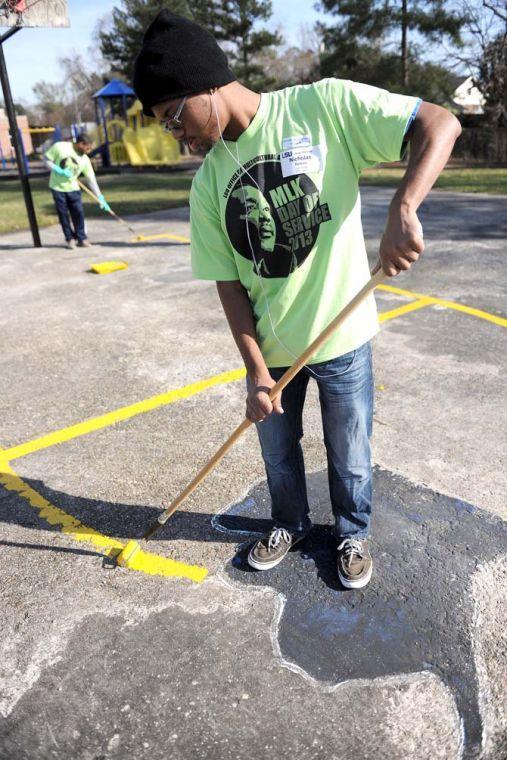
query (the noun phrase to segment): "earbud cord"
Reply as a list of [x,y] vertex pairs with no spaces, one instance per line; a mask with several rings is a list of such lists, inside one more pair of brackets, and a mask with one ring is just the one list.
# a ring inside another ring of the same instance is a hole
[[[295,359],[300,358],[290,350],[281,340],[277,334],[274,326],[268,297],[263,283],[263,279],[260,273],[260,269],[255,256],[254,250],[250,236],[250,231],[247,218],[245,214],[245,227],[248,241],[251,251],[255,269],[266,305],[270,325],[274,336],[282,348]],[[261,193],[263,192],[255,179],[241,163],[239,159],[239,153],[237,143],[235,144],[236,152],[236,158],[232,153],[227,146],[223,138],[219,117],[214,98],[213,93],[210,93],[214,108],[221,140],[224,147],[231,157],[242,170],[251,180]],[[322,376],[317,373],[308,365],[304,365],[308,371],[317,378],[327,378],[341,374],[342,372],[333,373],[328,375]],[[241,173],[239,178],[243,195],[246,201],[246,197]]]

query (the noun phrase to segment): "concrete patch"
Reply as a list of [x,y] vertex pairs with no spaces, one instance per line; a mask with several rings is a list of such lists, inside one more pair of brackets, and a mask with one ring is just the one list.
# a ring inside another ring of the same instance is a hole
[[[36,758],[74,758],[94,760],[122,757],[192,760],[231,760],[266,757],[338,760],[354,755],[366,760],[377,758],[379,746],[395,760],[456,757],[458,747],[455,734],[444,723],[452,709],[447,693],[431,674],[416,679],[396,678],[379,682],[353,682],[343,690],[323,689],[282,667],[274,660],[266,623],[273,615],[273,593],[241,595],[244,603],[224,611],[216,606],[196,614],[174,605],[127,626],[123,615],[92,614],[76,628],[60,661],[45,671],[38,682],[23,697],[1,727],[2,756],[25,760]],[[207,586],[206,599],[231,595],[216,583]],[[407,721],[417,728],[411,737],[395,728]],[[434,723],[421,722],[420,715],[433,716]],[[204,587],[198,587],[202,604]]]
[[[245,561],[249,545],[244,544],[227,568],[227,575],[235,582],[257,586],[269,585],[286,599],[277,634],[281,655],[320,682],[330,683],[426,671],[436,674],[452,692],[463,724],[466,757],[476,757],[486,739],[485,730],[499,732],[493,716],[483,717],[487,709],[478,675],[475,615],[477,603],[484,611],[501,599],[500,580],[488,564],[507,550],[507,530],[500,520],[465,503],[418,486],[378,467],[375,472],[376,508],[372,543],[375,567],[372,583],[361,593],[342,590],[335,572],[335,541],[331,535],[326,472],[308,477],[315,525],[311,534],[280,566],[262,574],[250,569]],[[269,526],[269,500],[264,483],[218,519],[223,529],[263,531]],[[499,630],[498,619],[489,623]],[[499,676],[490,671],[494,681]]]
[[[460,726],[456,699],[440,673],[422,672],[334,681],[312,676],[287,656],[286,615],[280,590],[224,578],[231,588],[212,580],[195,590],[188,581],[171,581],[103,566],[100,555],[49,526],[16,495],[0,493],[0,516],[4,530],[0,552],[1,600],[0,687],[9,717],[0,727],[1,758],[112,758],[130,754],[142,758],[246,758],[271,754],[305,760],[353,757],[398,760],[455,759],[460,753]],[[215,284],[191,280],[188,245],[161,239],[128,244],[122,226],[105,218],[90,221],[91,250],[64,251],[59,227],[42,230],[46,248],[34,250],[27,232],[3,237],[0,271],[5,284],[2,305],[2,446],[10,447],[240,366],[240,360],[217,298]],[[374,345],[377,391],[373,448],[376,463],[426,487],[410,491],[416,500],[430,488],[470,502],[498,516],[505,508],[498,431],[505,415],[502,393],[505,330],[483,319],[432,305],[384,323]],[[35,489],[72,516],[123,539],[139,537],[163,504],[178,493],[239,423],[244,410],[244,384],[240,380],[16,460],[13,468]],[[395,286],[504,315],[502,221],[505,198],[466,197],[435,191],[420,208],[427,248],[414,270],[391,281]],[[505,580],[502,560],[477,553],[479,567],[461,562],[459,546],[446,561],[458,578],[445,586],[449,625],[457,627],[471,661],[469,712],[478,713],[486,760],[505,760],[505,629],[501,603]],[[219,570],[232,555],[240,533],[216,531],[209,523],[214,512],[253,493],[252,482],[265,476],[256,436],[252,429],[153,542],[154,552]],[[375,260],[393,189],[364,188],[363,218],[372,265]],[[310,383],[304,417],[307,471],[320,471],[326,465],[316,384]],[[188,236],[188,208],[129,220],[143,233]],[[129,262],[128,270],[104,279],[86,274],[91,262],[120,257]],[[376,528],[376,573],[391,563],[396,538]],[[377,296],[381,312],[406,306],[408,298],[379,289]],[[310,581],[331,595],[315,566],[296,557]],[[375,518],[410,536],[409,547],[419,546],[404,521],[393,523],[389,511]],[[391,585],[372,609],[394,614]],[[469,517],[472,534],[490,519],[478,511]],[[156,671],[148,657],[149,648],[170,659]],[[443,536],[450,526],[430,521],[426,535]],[[436,562],[421,549],[418,557],[431,568]],[[429,601],[423,575],[421,605]],[[199,700],[194,699],[195,680],[203,687]],[[317,636],[316,664],[323,652]],[[438,557],[444,547],[440,536],[436,542]],[[379,544],[390,544],[385,558]],[[462,654],[453,662],[460,672]]]

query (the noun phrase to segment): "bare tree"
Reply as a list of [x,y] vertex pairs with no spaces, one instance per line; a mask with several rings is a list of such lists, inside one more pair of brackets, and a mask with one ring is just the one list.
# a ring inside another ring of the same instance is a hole
[[59,58],[59,62],[64,74],[64,88],[66,102],[73,112],[73,121],[80,123],[95,119],[92,96],[103,84],[102,76],[90,68],[90,64],[85,61],[82,54],[78,53],[73,56],[69,55]]
[[490,11],[495,15],[505,22],[507,22],[507,7],[504,0],[489,0],[483,0],[483,6]]
[[[298,36],[300,44],[294,45],[285,41],[280,46],[267,49],[255,57],[255,63],[262,67],[273,80],[272,87],[279,88],[297,84],[311,83],[319,77],[319,64],[320,36],[317,30],[309,24],[300,25]],[[281,38],[283,30],[282,26],[278,25],[275,31]]]
[[504,0],[460,0],[466,20],[463,31],[465,43],[464,48],[448,50],[448,56],[471,76],[474,84],[482,94],[486,102],[485,109],[489,119],[493,124],[500,125],[507,123],[507,92],[506,88],[507,48],[507,13]]
[[37,123],[47,125],[79,123],[95,120],[95,114],[92,96],[104,83],[104,77],[91,55],[87,58],[80,53],[73,54],[58,58],[59,67],[62,74],[62,80],[57,83],[41,80],[36,83],[32,89],[36,103],[31,111],[31,120]]

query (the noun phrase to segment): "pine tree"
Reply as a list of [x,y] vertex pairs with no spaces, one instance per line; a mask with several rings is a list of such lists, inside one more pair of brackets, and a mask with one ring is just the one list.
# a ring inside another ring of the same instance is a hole
[[217,0],[173,0],[169,3],[165,0],[121,0],[122,6],[113,8],[110,29],[99,31],[99,38],[102,55],[111,65],[113,70],[123,74],[130,80],[132,76],[134,61],[141,48],[145,30],[160,11],[165,8],[191,19],[204,26],[218,38],[222,39],[220,26]]
[[366,64],[372,55],[378,58],[381,50],[385,45],[387,35],[393,32],[399,32],[399,43],[397,89],[402,92],[407,91],[410,84],[410,66],[415,60],[416,46],[409,46],[409,33],[416,32],[430,42],[434,43],[444,38],[449,38],[456,46],[461,44],[460,31],[464,22],[464,16],[446,8],[446,0],[321,0],[320,9],[339,17],[339,22],[334,26],[322,27],[324,42],[328,51],[322,62],[324,72],[333,66],[351,70],[357,68],[362,58]]
[[228,54],[231,66],[237,78],[247,86],[262,89],[270,86],[275,81],[265,74],[263,67],[255,60],[257,55],[282,42],[280,35],[258,27],[258,23],[269,19],[272,14],[271,0],[173,0],[169,3],[165,0],[121,0],[121,7],[114,8],[109,28],[99,32],[101,52],[113,69],[131,79],[134,61],[142,45],[144,31],[162,8],[168,8],[172,11],[195,21],[210,31],[218,41],[223,42]]
[[221,20],[223,27],[223,38],[229,42],[231,48],[229,52],[231,65],[236,76],[245,86],[258,90],[268,89],[275,84],[275,79],[266,72],[260,62],[256,58],[271,48],[282,43],[282,38],[275,32],[256,28],[259,21],[266,21],[272,16],[272,5],[271,0],[222,0],[221,7]]

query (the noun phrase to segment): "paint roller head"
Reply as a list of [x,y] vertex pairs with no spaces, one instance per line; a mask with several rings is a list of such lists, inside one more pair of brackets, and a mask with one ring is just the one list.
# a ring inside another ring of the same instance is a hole
[[129,562],[130,562],[140,549],[139,543],[134,540],[130,540],[125,546],[117,556],[116,561],[117,565],[128,567]]

